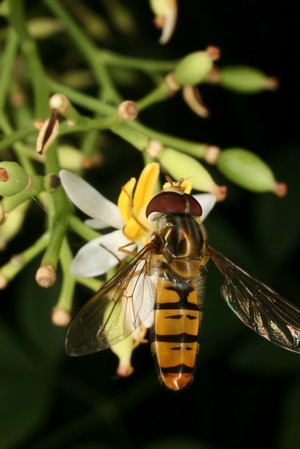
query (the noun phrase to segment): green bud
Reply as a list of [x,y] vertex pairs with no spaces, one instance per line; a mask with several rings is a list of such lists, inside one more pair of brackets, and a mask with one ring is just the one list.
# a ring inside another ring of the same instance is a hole
[[173,77],[175,82],[180,86],[189,85],[196,85],[205,80],[211,70],[213,66],[213,60],[216,59],[216,49],[209,47],[209,49],[205,51],[200,51],[191,53],[182,59],[177,65],[173,73]]
[[77,170],[82,168],[83,167],[84,159],[84,153],[73,147],[70,145],[60,145],[58,148],[58,157],[61,168],[62,167],[69,170]]
[[226,192],[226,188],[216,185],[208,171],[195,159],[188,155],[179,152],[170,148],[164,148],[158,156],[159,161],[166,169],[171,176],[176,180],[183,178],[191,181],[193,188],[200,191],[209,192],[215,194],[215,195],[219,201],[225,198]]
[[38,17],[40,18],[30,20],[28,23],[28,30],[31,36],[36,39],[43,39],[48,38],[62,31],[63,27],[62,23],[57,20],[46,17]]
[[150,6],[154,14],[159,15],[167,15],[170,9],[170,7],[173,2],[169,0],[150,0]]
[[4,161],[0,163],[0,195],[4,197],[13,195],[19,192],[23,191],[28,184],[29,180],[29,176],[20,165],[15,162],[8,161]]
[[242,148],[230,148],[221,152],[216,164],[221,173],[231,181],[244,188],[254,192],[264,192],[271,191],[280,196],[284,196],[286,192],[286,185],[277,182],[272,171],[264,161],[255,154]]
[[251,94],[258,93],[265,90],[273,90],[277,88],[278,82],[275,78],[269,77],[261,71],[255,68],[248,66],[231,66],[220,69],[219,74],[219,84],[224,87],[242,94]]

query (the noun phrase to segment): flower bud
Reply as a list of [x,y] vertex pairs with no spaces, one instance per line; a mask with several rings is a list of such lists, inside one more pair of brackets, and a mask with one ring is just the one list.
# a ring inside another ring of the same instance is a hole
[[61,22],[57,20],[47,17],[38,17],[40,18],[33,19],[28,22],[28,30],[31,36],[36,39],[45,39],[50,37],[54,35],[63,30],[63,26]]
[[216,185],[208,171],[196,160],[190,156],[179,152],[170,148],[166,148],[159,154],[159,162],[163,165],[173,178],[178,179],[183,178],[191,180],[194,189],[201,191],[212,193],[216,196],[218,201],[220,201],[224,199],[226,195],[226,188]]
[[176,83],[181,86],[188,85],[196,85],[205,80],[211,70],[213,66],[213,62],[218,56],[218,49],[214,47],[208,47],[207,51],[199,51],[191,53],[182,59],[177,65],[173,73],[173,77]]
[[283,196],[286,194],[287,188],[285,184],[277,182],[272,171],[264,161],[255,154],[242,148],[230,148],[220,152],[216,165],[223,175],[236,184],[244,188],[254,192],[264,192],[271,191],[279,196]]
[[278,87],[278,83],[277,79],[273,77],[269,77],[261,71],[253,67],[247,66],[231,66],[220,69],[218,74],[219,82],[221,86],[239,93],[246,94],[252,94],[260,92],[266,90],[274,90]]
[[0,163],[0,195],[4,197],[13,195],[24,190],[28,184],[30,177],[18,163],[9,161],[4,161]]
[[85,157],[83,153],[74,147],[70,145],[60,145],[58,148],[58,157],[60,165],[62,168],[70,170],[77,170],[82,168],[84,163],[84,159]]

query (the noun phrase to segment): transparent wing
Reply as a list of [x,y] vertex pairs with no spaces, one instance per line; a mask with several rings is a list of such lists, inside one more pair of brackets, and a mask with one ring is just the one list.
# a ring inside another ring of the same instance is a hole
[[155,282],[156,272],[151,266],[152,252],[152,243],[149,243],[108,281],[99,290],[82,308],[71,323],[68,329],[65,342],[66,354],[73,356],[80,356],[90,354],[102,350],[119,342],[129,336],[147,320],[149,327],[151,323],[151,317],[154,305],[156,286]]
[[216,250],[209,247],[208,252],[217,267],[225,278],[221,291],[226,302],[241,321],[260,335],[273,343],[291,351],[300,353],[300,309],[295,306],[280,295],[261,282],[256,279],[240,268]]

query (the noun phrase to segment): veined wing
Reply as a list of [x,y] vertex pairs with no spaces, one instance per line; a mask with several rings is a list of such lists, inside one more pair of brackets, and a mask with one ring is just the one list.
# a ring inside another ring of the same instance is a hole
[[80,356],[90,354],[107,348],[121,341],[130,335],[136,330],[147,320],[147,328],[151,323],[156,291],[154,279],[156,274],[155,270],[151,271],[151,261],[153,254],[153,245],[151,241],[132,259],[101,287],[97,293],[85,304],[72,321],[68,329],[65,342],[66,354],[73,356]]
[[209,247],[208,252],[217,267],[225,278],[221,292],[227,303],[241,321],[260,335],[273,343],[291,351],[300,353],[300,309],[288,301],[283,297],[258,280],[251,276],[213,248]]

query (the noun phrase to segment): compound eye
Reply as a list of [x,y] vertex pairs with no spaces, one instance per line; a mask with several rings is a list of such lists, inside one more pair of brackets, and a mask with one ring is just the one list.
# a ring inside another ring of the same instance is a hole
[[146,215],[147,217],[152,213],[156,212],[168,214],[189,214],[197,216],[202,216],[202,210],[201,206],[195,198],[190,195],[186,194],[181,194],[174,192],[161,192],[154,197],[149,203],[146,209]]

